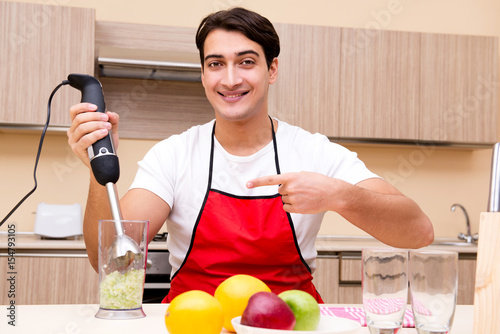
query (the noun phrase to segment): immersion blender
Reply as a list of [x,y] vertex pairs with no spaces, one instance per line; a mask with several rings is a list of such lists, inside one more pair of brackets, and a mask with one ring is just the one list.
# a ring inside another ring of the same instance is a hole
[[[110,207],[115,226],[116,236],[108,256],[108,261],[107,265],[114,269],[123,270],[127,268],[134,260],[136,256],[140,256],[141,252],[137,243],[123,232],[123,227],[121,222],[122,218],[116,186],[120,173],[119,166],[119,162],[112,139],[111,129],[107,136],[99,140],[87,148],[92,171],[98,183],[106,187]],[[97,112],[105,113],[105,103],[101,83],[93,76],[81,74],[70,74],[68,77],[69,85],[81,91],[82,95],[81,102],[93,103],[97,106]]]

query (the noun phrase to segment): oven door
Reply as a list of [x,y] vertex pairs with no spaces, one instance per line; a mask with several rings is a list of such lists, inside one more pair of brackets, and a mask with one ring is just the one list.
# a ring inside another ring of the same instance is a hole
[[148,250],[147,263],[145,282],[144,288],[143,303],[160,303],[168,293],[170,288],[170,276],[172,267],[169,263],[169,252],[166,250]]

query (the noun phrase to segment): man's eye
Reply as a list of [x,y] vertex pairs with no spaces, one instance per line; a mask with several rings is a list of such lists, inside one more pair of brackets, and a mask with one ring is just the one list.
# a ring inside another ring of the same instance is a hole
[[221,63],[219,62],[210,62],[208,65],[208,67],[217,67],[221,66]]
[[248,59],[241,62],[243,63],[241,64],[246,65],[251,65],[255,64],[255,61],[251,60],[252,59]]

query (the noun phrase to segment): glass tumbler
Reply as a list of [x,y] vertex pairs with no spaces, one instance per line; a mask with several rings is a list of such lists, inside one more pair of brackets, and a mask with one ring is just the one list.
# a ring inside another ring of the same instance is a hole
[[398,333],[401,329],[406,309],[408,294],[408,277],[407,273],[408,265],[408,251],[399,249],[389,248],[385,249],[362,249],[362,287],[363,303],[367,325],[371,334],[382,333],[387,334]]
[[[145,221],[120,220],[123,231],[122,236],[115,226],[115,220],[100,220],[98,237],[99,247],[99,279],[100,307],[96,315],[97,318],[108,319],[132,319],[145,317],[142,307],[142,303],[145,277],[149,222]],[[119,248],[134,249],[134,252],[124,252]],[[126,255],[117,258],[116,252]]]
[[458,252],[421,250],[419,251],[410,251],[410,287],[412,307],[415,322],[415,326],[419,334],[435,333],[447,333],[451,328],[454,316],[455,310],[458,286]]

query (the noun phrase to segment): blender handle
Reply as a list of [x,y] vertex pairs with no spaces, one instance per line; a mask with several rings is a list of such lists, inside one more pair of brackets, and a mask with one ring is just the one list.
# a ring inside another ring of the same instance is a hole
[[[118,155],[117,157],[111,130],[105,137],[98,140],[87,149],[89,157],[91,168],[94,175],[99,184],[104,185],[109,182],[117,183],[120,173]],[[92,76],[83,74],[73,74],[68,75],[68,81],[71,86],[81,91],[81,102],[87,102],[95,104],[97,108],[96,112],[105,113],[106,109],[102,86],[98,79]]]

